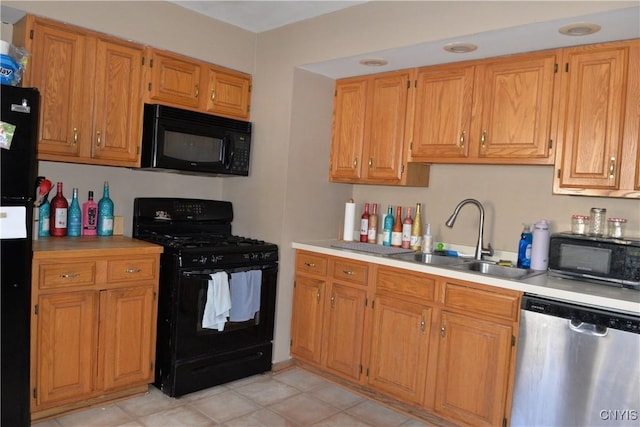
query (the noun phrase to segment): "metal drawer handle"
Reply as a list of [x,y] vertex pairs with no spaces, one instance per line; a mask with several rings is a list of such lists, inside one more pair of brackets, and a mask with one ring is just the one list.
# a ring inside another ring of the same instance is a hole
[[465,144],[465,133],[464,129],[461,133],[459,141],[459,146],[460,148],[464,148]]
[[69,273],[65,274],[61,274],[59,277],[62,279],[72,279],[80,276],[80,274],[76,273]]
[[482,149],[485,149],[486,147],[486,137],[487,131],[485,130],[483,130],[481,136],[481,143]]
[[307,267],[314,268],[316,267],[316,264],[315,263],[311,263],[305,262],[305,264]]
[[615,156],[611,156],[610,158],[609,173],[609,178],[611,179],[615,178],[615,172],[616,160]]
[[97,131],[97,137],[96,142],[97,140],[97,146],[100,147],[101,143],[101,135],[100,131]]
[[124,271],[127,273],[129,273],[133,274],[138,273],[142,271],[142,269],[138,268],[128,268]]
[[346,275],[355,275],[356,273],[352,271],[344,270],[343,269],[343,273]]
[[216,94],[215,90],[212,90],[211,93],[210,99],[213,103],[214,100],[215,102]]
[[78,141],[78,129],[74,127],[73,130],[73,144],[76,145]]

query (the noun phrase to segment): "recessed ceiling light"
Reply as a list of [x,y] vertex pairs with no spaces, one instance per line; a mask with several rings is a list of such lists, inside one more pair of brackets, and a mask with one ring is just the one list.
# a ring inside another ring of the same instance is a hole
[[366,58],[368,59],[363,59],[359,61],[362,65],[374,67],[387,65],[388,61],[383,59],[377,58]]
[[558,31],[562,34],[572,36],[582,36],[592,34],[598,32],[601,28],[599,25],[590,23],[575,23],[577,24],[572,24],[561,27]]
[[444,46],[443,49],[449,52],[454,53],[468,53],[476,50],[477,46],[473,44],[469,43],[451,43]]

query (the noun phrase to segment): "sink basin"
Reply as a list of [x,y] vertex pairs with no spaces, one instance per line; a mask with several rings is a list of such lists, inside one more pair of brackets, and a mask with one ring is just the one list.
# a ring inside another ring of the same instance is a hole
[[477,261],[467,261],[463,263],[456,264],[451,266],[452,269],[464,270],[471,272],[480,273],[485,275],[518,280],[523,279],[545,273],[545,271],[532,270],[498,265],[490,262]]
[[412,253],[406,253],[389,255],[390,258],[400,259],[402,260],[431,265],[442,265],[446,266],[459,264],[465,261],[461,258],[436,255],[432,254],[418,253],[410,252]]

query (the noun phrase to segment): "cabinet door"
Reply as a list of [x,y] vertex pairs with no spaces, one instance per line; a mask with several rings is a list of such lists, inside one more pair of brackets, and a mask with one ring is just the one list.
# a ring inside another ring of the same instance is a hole
[[216,67],[208,67],[207,71],[207,77],[206,92],[204,93],[206,105],[205,109],[207,112],[240,120],[249,120],[250,101],[251,91],[251,76],[241,73],[231,71]]
[[149,83],[147,96],[148,100],[155,101],[162,101],[171,105],[195,108],[200,107],[200,93],[201,63],[195,60],[150,48],[147,55],[150,61],[149,66]]
[[558,136],[563,145],[557,165],[560,188],[617,189],[619,185],[621,154],[623,144],[624,106],[628,76],[627,72],[630,44],[622,43],[614,43],[594,47],[565,49],[563,62],[561,114],[559,120]]
[[336,81],[333,116],[330,177],[332,181],[348,181],[358,180],[361,176],[362,157],[363,153],[366,102],[369,80],[365,77]]
[[36,406],[48,406],[53,403],[61,403],[80,400],[95,389],[94,383],[98,325],[98,294],[94,291],[85,291],[54,294],[40,296],[37,309],[36,390]]
[[397,181],[401,179],[406,120],[408,105],[408,95],[411,76],[409,71],[400,71],[373,76],[371,83],[371,91],[367,101],[367,112],[364,139],[363,162],[362,166],[364,180],[376,180]]
[[100,296],[100,330],[99,357],[100,363],[98,375],[102,388],[108,390],[129,385],[150,383],[153,379],[153,365],[155,350],[154,334],[156,317],[154,291],[152,285],[101,291]]
[[325,326],[326,333],[325,362],[327,369],[356,380],[360,379],[361,369],[360,363],[362,352],[366,290],[334,283],[331,288],[329,304],[327,311],[327,320]]
[[506,403],[512,344],[512,327],[453,313],[443,312],[441,316],[441,339],[438,357],[435,410],[443,415],[458,419],[470,425],[481,426],[498,426],[503,425]]
[[53,155],[78,156],[81,142],[90,139],[89,117],[83,104],[85,99],[84,88],[86,84],[92,84],[86,79],[85,34],[45,20],[36,19],[33,21],[32,52],[28,66],[32,68],[30,81],[24,83],[38,88],[41,96],[39,128],[38,158],[46,158],[46,154]]
[[477,90],[475,95],[480,97],[479,103],[482,107],[481,119],[472,129],[472,138],[478,141],[478,158],[517,159],[541,159],[541,163],[553,163],[550,146],[554,90],[555,70],[558,62],[557,51],[546,52],[520,55],[509,58],[486,62],[478,68]]
[[429,332],[432,312],[431,308],[385,296],[379,296],[374,300],[370,363],[368,382],[379,391],[412,403],[422,404],[424,393],[427,368],[427,359],[429,348]]
[[434,158],[464,158],[468,156],[475,66],[471,65],[464,66],[456,65],[425,67],[418,70],[416,82],[416,97],[413,124],[413,134],[411,146],[411,156],[414,161],[428,161]]
[[325,282],[321,280],[300,276],[296,276],[294,286],[294,290],[291,335],[291,354],[304,360],[318,364],[321,362],[321,351],[323,327],[324,298]]
[[88,154],[91,158],[110,160],[110,164],[137,166],[139,157],[138,148],[141,137],[142,104],[141,100],[143,47],[136,45],[99,37],[96,41],[96,59],[93,101],[94,105],[94,114],[91,150]]

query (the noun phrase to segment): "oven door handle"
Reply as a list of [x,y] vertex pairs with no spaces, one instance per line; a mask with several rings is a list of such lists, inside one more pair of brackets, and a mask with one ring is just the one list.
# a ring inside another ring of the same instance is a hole
[[248,271],[257,270],[264,270],[270,268],[276,267],[278,264],[274,264],[270,265],[257,265],[249,267],[242,267],[225,269],[199,270],[195,270],[183,271],[181,275],[191,278],[198,278],[209,279],[210,275],[215,273],[222,272],[232,273]]

